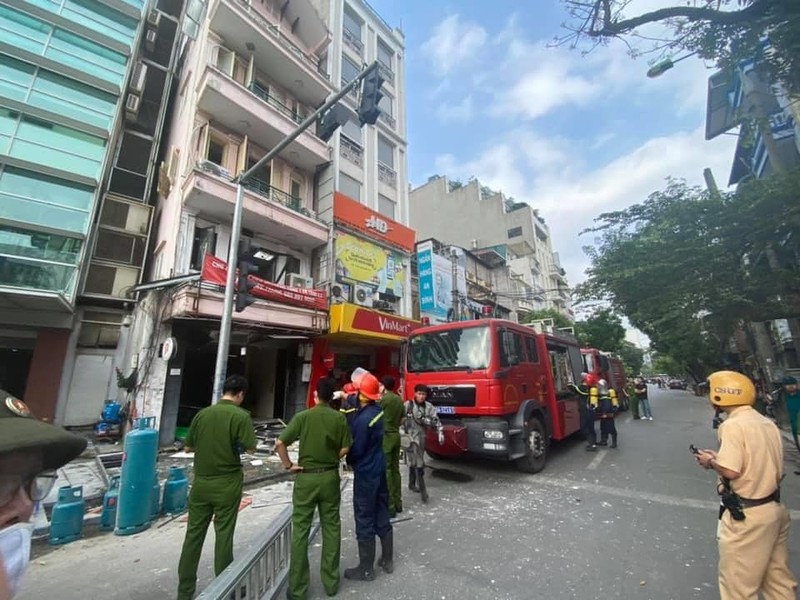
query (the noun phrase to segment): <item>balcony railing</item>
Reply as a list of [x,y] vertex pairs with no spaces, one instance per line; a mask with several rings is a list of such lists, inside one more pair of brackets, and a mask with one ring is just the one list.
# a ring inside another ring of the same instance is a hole
[[250,177],[243,183],[243,187],[255,192],[268,199],[283,205],[292,210],[306,216],[313,217],[312,213],[302,206],[302,199],[294,196],[269,184],[265,181],[256,177]]
[[255,95],[268,104],[280,113],[291,119],[296,123],[299,124],[303,121],[303,117],[284,104],[274,96],[270,94],[268,89],[265,88],[255,81],[252,81],[248,89]]
[[262,13],[248,0],[239,0],[240,3],[249,13],[252,19],[268,37],[274,37],[281,46],[297,57],[314,71],[321,75],[324,79],[329,80],[330,76],[325,70],[325,62],[316,57],[309,56],[294,43],[286,34],[281,31],[279,23],[274,23],[266,16]]
[[378,118],[385,123],[393,129],[396,127],[396,118],[391,115],[382,109]]
[[396,187],[397,183],[397,173],[393,169],[388,166],[384,164],[379,162],[378,165],[378,177],[379,181],[388,185],[392,187]]
[[394,72],[391,67],[378,60],[378,65],[379,73],[384,80],[389,84],[394,85],[394,80],[395,76]]
[[343,135],[340,138],[340,156],[360,167],[363,167],[363,148],[359,145]]
[[[348,93],[348,95],[352,97],[353,99],[358,100],[359,94],[359,90],[357,85],[355,88],[351,89]],[[342,88],[346,86],[350,83],[349,81],[343,78],[342,78],[341,82],[341,86]]]
[[363,52],[364,48],[363,43],[356,35],[345,28],[343,31],[343,36],[344,44],[360,56],[363,56]]
[[[316,215],[304,207],[302,199],[294,196],[278,188],[271,185],[264,180],[256,177],[251,177],[242,183],[244,188],[256,193],[266,199],[280,204],[298,213],[310,218],[321,221]],[[231,181],[234,179],[228,171],[214,164],[207,160],[200,160],[197,164],[197,168],[204,172],[208,172]]]

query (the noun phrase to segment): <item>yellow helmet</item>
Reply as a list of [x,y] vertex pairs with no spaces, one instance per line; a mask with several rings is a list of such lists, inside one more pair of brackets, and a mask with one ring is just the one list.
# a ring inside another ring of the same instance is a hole
[[756,392],[755,387],[751,380],[746,376],[740,373],[732,371],[718,371],[708,376],[709,396],[709,400],[713,406],[728,406],[753,405],[756,398]]

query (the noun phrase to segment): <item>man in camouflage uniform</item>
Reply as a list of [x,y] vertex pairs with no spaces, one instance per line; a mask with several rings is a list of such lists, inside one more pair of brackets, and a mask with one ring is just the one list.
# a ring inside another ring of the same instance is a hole
[[409,439],[409,446],[406,450],[406,457],[409,467],[409,489],[414,492],[419,492],[424,503],[428,501],[428,495],[424,479],[424,460],[426,436],[426,431],[429,426],[437,429],[439,445],[444,443],[444,431],[435,408],[431,403],[427,402],[428,388],[423,384],[417,384],[415,388],[414,399],[405,403],[406,416],[403,428]]

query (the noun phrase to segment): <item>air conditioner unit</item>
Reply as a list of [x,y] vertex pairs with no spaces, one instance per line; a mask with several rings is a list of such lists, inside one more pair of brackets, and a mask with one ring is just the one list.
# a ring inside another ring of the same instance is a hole
[[129,92],[139,95],[143,93],[145,87],[148,68],[143,62],[137,62],[132,73],[129,86]]
[[371,286],[355,284],[353,297],[355,304],[367,307],[372,307],[373,303],[374,290]]
[[147,29],[145,36],[145,46],[148,52],[154,52],[156,44],[157,38],[157,29]]
[[340,304],[350,302],[351,286],[347,284],[337,283],[331,284],[331,304]]
[[312,289],[314,286],[314,282],[312,278],[294,273],[287,273],[285,277],[285,285],[291,287],[308,289]]
[[198,161],[198,166],[201,170],[215,174],[223,177],[230,178],[230,174],[228,170],[207,159],[202,160]]
[[138,116],[138,113],[141,101],[140,97],[134,94],[128,94],[126,98],[125,110],[126,114],[126,119],[133,121],[137,120]]
[[159,24],[160,24],[161,14],[158,10],[153,9],[148,12],[147,21],[148,25],[158,28]]

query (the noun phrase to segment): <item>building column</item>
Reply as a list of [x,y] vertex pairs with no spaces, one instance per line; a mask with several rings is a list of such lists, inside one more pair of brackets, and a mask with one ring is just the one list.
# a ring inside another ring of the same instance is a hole
[[38,332],[26,385],[24,400],[38,418],[50,422],[54,420],[58,401],[63,369],[69,346],[71,330],[63,329],[54,329],[42,328]]

